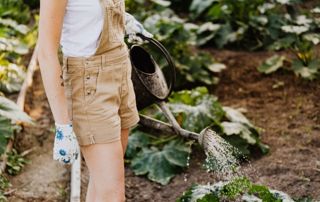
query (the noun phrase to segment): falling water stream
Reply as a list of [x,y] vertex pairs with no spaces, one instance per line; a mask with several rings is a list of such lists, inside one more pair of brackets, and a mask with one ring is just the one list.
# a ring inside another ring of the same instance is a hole
[[210,129],[206,129],[203,139],[203,146],[205,150],[206,157],[205,164],[204,163],[207,172],[214,171],[218,176],[224,180],[230,180],[235,177],[239,175],[240,164],[238,160],[235,155],[240,153],[236,148],[231,145],[215,132]]

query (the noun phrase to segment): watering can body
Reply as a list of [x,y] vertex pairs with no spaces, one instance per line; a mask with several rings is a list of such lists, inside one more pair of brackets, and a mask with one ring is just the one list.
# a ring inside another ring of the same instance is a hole
[[[148,41],[157,48],[160,53],[164,56],[168,64],[169,68],[169,79],[166,79],[161,69],[152,56],[142,47],[138,45],[134,45],[130,47],[130,59],[132,66],[132,73],[131,77],[133,84],[136,97],[136,101],[138,110],[144,109],[146,107],[158,101],[162,101],[166,100],[171,93],[174,85],[175,79],[175,66],[173,61],[167,50],[160,43],[154,39],[149,38],[141,36],[140,37]],[[167,80],[169,81],[167,84]]]

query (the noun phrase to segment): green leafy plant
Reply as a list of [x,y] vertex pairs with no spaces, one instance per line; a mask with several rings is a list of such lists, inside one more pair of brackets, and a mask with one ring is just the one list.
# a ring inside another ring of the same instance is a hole
[[[19,91],[22,83],[25,76],[24,69],[25,71],[25,64],[23,60],[23,57],[30,52],[30,49],[35,46],[37,35],[37,28],[36,23],[32,22],[33,26],[31,25],[30,21],[37,21],[37,17],[35,15],[35,20],[32,19],[30,10],[28,6],[24,4],[23,0],[15,0],[11,1],[3,1],[0,6],[0,75],[0,91],[7,93],[13,93]],[[28,24],[29,26],[25,25]]]
[[7,196],[6,198],[5,193],[6,189],[7,189],[12,186],[11,185],[11,184],[9,180],[2,174],[0,176],[0,201],[2,202],[7,201]]
[[126,153],[126,159],[130,159],[130,165],[132,169],[136,175],[146,175],[151,180],[159,183],[163,185],[168,184],[171,178],[180,172],[184,168],[188,166],[188,157],[191,151],[191,142],[185,142],[180,138],[174,135],[166,135],[156,136],[142,131],[138,128],[135,128],[129,137],[129,142],[128,147]]
[[188,161],[188,157],[191,151],[190,148],[190,144],[186,144],[182,139],[176,139],[171,141],[166,144],[160,149],[157,147],[152,146],[150,147],[145,147],[133,158],[131,163],[131,167],[136,175],[147,175],[150,180],[157,182],[163,185],[168,184],[171,178],[173,177],[181,171],[181,168],[187,167]]
[[18,121],[30,123],[33,123],[31,118],[25,113],[19,109],[19,108],[15,103],[8,99],[2,96],[0,96],[0,154],[3,154],[4,151],[9,138],[11,138],[12,137],[15,130],[19,130],[20,128],[19,126],[11,122],[13,121],[17,122]]
[[[222,107],[215,96],[209,94],[206,87],[197,87],[191,90],[184,90],[177,92],[173,92],[169,99],[168,106],[182,127],[190,131],[199,132],[205,127],[209,126],[216,131],[231,144],[237,148],[244,155],[250,155],[250,150],[255,147],[259,148],[264,154],[268,152],[268,147],[261,142],[259,136],[259,128],[253,125],[239,110],[227,106]],[[155,114],[155,118],[162,120],[166,120],[161,112],[159,112]]]
[[24,80],[25,74],[25,73],[21,68],[16,65],[11,63],[7,66],[0,66],[0,90],[5,93],[10,93],[17,92],[19,91]]
[[[313,57],[309,54],[301,52],[296,52],[297,58],[290,61],[290,60],[283,56],[275,55],[267,59],[258,67],[258,71],[267,74],[273,73],[274,72],[281,68],[290,70],[294,72],[297,76],[300,76],[305,79],[311,80],[315,79],[319,75],[320,65],[320,59],[315,58]],[[284,64],[285,60],[286,61],[292,65],[288,67],[287,68]]]
[[183,194],[176,202],[190,202],[194,201],[199,202],[208,202],[231,201],[235,201],[239,200],[244,201],[258,201],[279,202],[283,201],[285,202],[289,202],[293,201],[288,195],[282,192],[270,189],[265,186],[259,185],[253,183],[248,179],[244,177],[237,177],[230,181],[224,182],[221,181],[212,185],[199,185],[195,184],[190,188],[186,191]]
[[31,17],[31,13],[28,5],[25,4],[23,0],[4,0],[1,2],[0,11],[0,17],[3,18],[12,18],[12,19],[21,23],[28,23]]
[[283,67],[285,59],[287,59],[283,56],[275,55],[267,59],[258,67],[258,71],[263,73],[268,74],[272,73],[276,71],[282,67]]
[[[263,154],[268,152],[268,147],[261,143],[258,130],[242,113],[235,109],[228,107],[222,107],[215,96],[209,94],[206,87],[198,87],[191,90],[184,90],[172,93],[167,104],[169,108],[182,128],[195,132],[199,132],[203,129],[208,126],[212,128],[219,133],[224,138],[233,145],[240,150],[240,156],[249,155],[252,148],[259,148]],[[138,127],[133,130],[129,138],[129,142],[125,157],[130,161],[130,165],[136,175],[146,175],[151,180],[163,184],[169,183],[170,179],[180,172],[184,168],[188,166],[189,155],[191,151],[191,142],[186,142],[173,134],[151,134],[143,131],[143,128]],[[141,113],[166,122],[165,116],[158,110],[154,106],[144,109]]]
[[[298,9],[300,1],[285,1],[271,0],[267,1],[261,0],[243,0],[239,1],[227,0],[207,0],[205,1],[193,0],[190,5],[191,17],[203,23],[200,30],[198,30],[199,37],[198,41],[198,45],[213,44],[220,48],[225,47],[239,47],[242,49],[249,49],[254,50],[260,48],[285,48],[288,44],[292,42],[292,37],[287,34],[286,30],[294,28],[294,31],[316,33],[318,21],[309,11],[308,16],[304,15],[304,10]],[[317,14],[317,9],[312,12]]]
[[29,162],[29,161],[25,159],[25,157],[20,154],[14,149],[9,153],[8,153],[7,170],[7,172],[11,175],[16,175],[21,171],[25,164]]

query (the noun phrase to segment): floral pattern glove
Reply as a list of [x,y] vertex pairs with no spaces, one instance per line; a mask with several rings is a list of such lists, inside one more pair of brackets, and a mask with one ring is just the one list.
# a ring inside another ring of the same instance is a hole
[[53,159],[58,161],[63,164],[71,164],[78,158],[80,150],[73,128],[72,124],[57,124],[56,122],[55,126],[56,128],[55,137],[53,149]]
[[146,30],[145,30],[143,26],[140,22],[135,19],[135,17],[130,14],[126,12],[125,15],[125,31],[127,36],[128,34],[128,42],[131,43],[143,43],[143,40],[135,34],[139,33],[147,37],[151,38],[154,36]]

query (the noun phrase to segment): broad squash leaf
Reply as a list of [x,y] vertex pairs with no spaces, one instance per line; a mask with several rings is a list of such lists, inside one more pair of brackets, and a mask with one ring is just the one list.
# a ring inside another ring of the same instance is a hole
[[140,153],[135,157],[133,159],[131,163],[131,167],[136,175],[143,175],[147,174],[148,178],[153,181],[157,182],[163,185],[168,184],[171,178],[175,176],[181,169],[182,167],[186,167],[188,163],[188,157],[191,151],[190,146],[181,139],[171,141],[167,144],[161,149],[154,147],[148,148],[144,147]]
[[151,143],[151,139],[150,135],[146,133],[136,129],[134,129],[130,135],[128,139],[128,145],[126,151],[126,158],[130,159],[134,157],[142,148],[146,147]]
[[0,91],[7,93],[12,93],[20,91],[21,87],[25,77],[25,73],[20,67],[15,64],[11,63],[10,63],[6,66],[4,66],[0,65],[0,79],[1,77],[0,84]]
[[319,59],[315,59],[311,61],[310,61],[308,65],[304,65],[302,61],[297,59],[298,60],[294,60],[292,64],[292,68],[296,75],[303,77],[301,78],[312,80],[316,78],[316,77],[319,73],[320,65],[320,61]]
[[224,134],[226,134],[228,136],[237,134],[241,136],[240,137],[244,139],[247,143],[252,144],[256,144],[257,141],[256,140],[253,136],[252,138],[252,133],[247,126],[243,125],[242,123],[234,122],[222,122],[221,124],[223,128]]
[[213,2],[217,1],[215,0],[193,0],[192,4],[190,6],[190,11],[193,12],[196,17],[203,13],[205,10],[209,9]]
[[23,122],[32,123],[32,119],[24,112],[20,110],[17,104],[16,104],[12,101],[2,96],[0,96],[0,116],[1,116],[5,117],[14,121],[21,121]]
[[283,64],[286,58],[283,56],[275,55],[270,58],[267,59],[263,64],[258,67],[258,71],[267,74],[269,74],[276,71],[280,68],[283,67]]
[[226,119],[227,117],[230,121],[238,123],[242,123],[247,125],[251,127],[254,127],[252,123],[243,115],[240,111],[233,108],[224,106],[223,109],[224,110],[226,114],[225,113]]
[[196,132],[200,132],[204,128],[215,123],[219,123],[221,118],[224,116],[224,112],[216,97],[208,94],[208,90],[204,87],[198,87],[192,90],[184,90],[173,94],[170,99],[170,103],[168,105],[171,110],[180,124],[182,128],[192,131]]

